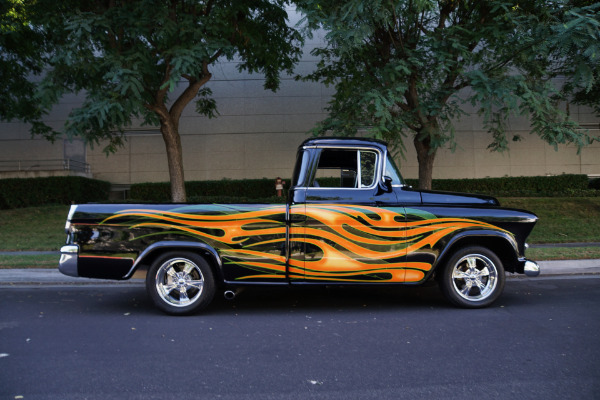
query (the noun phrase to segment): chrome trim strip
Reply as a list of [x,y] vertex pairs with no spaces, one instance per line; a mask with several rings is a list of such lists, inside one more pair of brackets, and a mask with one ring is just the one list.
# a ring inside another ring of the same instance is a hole
[[75,213],[78,206],[76,205],[71,205],[70,208],[65,225],[65,231],[67,234],[70,233],[71,221]]
[[[298,188],[316,190],[333,190],[331,189],[340,190],[371,190],[377,187],[379,181],[382,177],[383,169],[381,168],[384,162],[383,157],[385,156],[379,148],[374,146],[363,146],[324,144],[326,145],[303,146],[303,149],[329,149],[352,150],[359,152],[363,150],[376,152],[378,156],[377,165],[375,166],[376,172],[374,181],[372,185],[368,187],[356,188],[337,188],[323,187],[301,186],[296,187]],[[314,180],[314,176],[308,178]],[[316,166],[314,166],[315,170]]]

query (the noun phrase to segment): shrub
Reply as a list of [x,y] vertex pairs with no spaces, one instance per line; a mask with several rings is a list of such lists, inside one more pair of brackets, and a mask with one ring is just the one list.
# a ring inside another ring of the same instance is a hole
[[4,179],[0,180],[0,209],[18,208],[43,205],[48,204],[64,204],[94,202],[99,202],[108,200],[110,188],[110,183],[103,181],[80,177],[71,177],[24,178],[18,178]]
[[[185,184],[188,202],[196,202],[191,199],[216,197],[227,198],[241,198],[254,199],[269,198],[275,195],[275,179],[249,179],[247,180],[224,180],[202,181],[190,181]],[[161,183],[148,183],[132,184],[130,191],[130,198],[140,200],[146,202],[170,202],[170,185],[166,182]],[[285,193],[289,187],[289,180],[286,181]]]
[[[470,179],[433,179],[433,190],[486,194],[489,195],[507,197],[551,197],[558,196],[575,197],[600,196],[600,191],[594,190],[592,185],[588,186],[588,179],[586,175],[561,175],[557,176],[523,177],[513,177]],[[274,179],[249,179],[247,180],[228,180],[196,181],[186,182],[186,191],[189,203],[281,203],[284,198],[275,197]],[[168,182],[132,184],[130,192],[130,201],[152,202],[161,203],[170,202],[170,186]],[[320,178],[319,183],[323,186],[339,186],[339,179],[333,178]],[[407,184],[417,188],[419,182],[414,179],[406,179]],[[285,195],[289,187],[290,180],[286,180]]]
[[[433,179],[432,184],[433,190],[473,193],[477,193],[498,196],[542,196],[546,197],[561,196],[572,196],[593,195],[588,189],[588,180],[587,175],[581,174],[566,174],[554,176],[512,177],[469,179]],[[418,187],[418,181],[410,178],[406,183],[414,187]]]

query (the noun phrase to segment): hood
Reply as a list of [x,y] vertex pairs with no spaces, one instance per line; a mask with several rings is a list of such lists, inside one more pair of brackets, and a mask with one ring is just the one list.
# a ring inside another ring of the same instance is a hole
[[421,191],[421,197],[423,205],[451,205],[486,206],[496,207],[500,205],[499,201],[495,198],[491,196],[473,194],[437,191]]

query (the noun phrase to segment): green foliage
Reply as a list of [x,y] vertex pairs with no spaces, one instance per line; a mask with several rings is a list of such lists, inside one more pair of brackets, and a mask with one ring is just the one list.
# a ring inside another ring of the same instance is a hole
[[[28,4],[32,12],[47,11],[45,18],[39,17],[40,31],[51,45],[47,74],[39,86],[36,95],[42,109],[48,111],[64,93],[86,91],[86,101],[71,114],[63,132],[70,136],[82,136],[92,143],[108,142],[107,151],[114,151],[123,141],[122,132],[133,124],[154,125],[165,123],[166,113],[182,112],[178,109],[198,95],[196,102],[198,112],[208,116],[216,116],[216,104],[209,89],[198,90],[211,78],[210,67],[219,60],[239,61],[238,69],[265,74],[265,87],[273,90],[279,87],[279,71],[291,71],[300,53],[301,37],[295,29],[287,26],[286,2],[262,0],[173,2],[164,0],[143,0],[109,3],[102,1],[72,0],[66,4],[52,0],[40,0]],[[183,80],[193,93],[177,91]],[[167,110],[166,104],[172,104],[171,109]],[[58,133],[53,131],[49,137]]]
[[[433,190],[486,194],[494,196],[516,197],[520,196],[529,197],[539,197],[543,196],[548,197],[564,196],[577,197],[590,197],[600,196],[600,191],[594,190],[589,181],[587,175],[565,174],[554,176],[512,177],[470,179],[434,179],[432,183]],[[416,185],[419,181],[412,179],[407,179],[407,185]]]
[[37,15],[30,12],[25,2],[16,0],[0,0],[0,120],[20,119],[32,123],[32,131],[42,127],[36,122],[43,115],[35,99],[35,81],[42,72],[45,60],[46,43],[42,34],[29,23],[36,20]]
[[589,188],[591,189],[600,190],[600,178],[594,178],[596,179],[592,179],[589,183]]
[[[185,107],[195,99],[197,112],[210,118],[218,115],[216,103],[209,88],[203,87],[210,81],[214,64],[220,61],[236,61],[238,70],[264,74],[264,89],[275,90],[280,86],[280,72],[291,73],[301,54],[302,36],[287,23],[286,0],[196,0],[192,1],[146,0],[111,1],[95,0],[39,0],[28,2],[3,0],[14,6],[2,10],[0,49],[0,88],[10,100],[0,103],[0,118],[9,120],[16,118],[31,122],[31,132],[53,140],[58,135],[83,137],[90,145],[103,145],[107,153],[113,152],[124,143],[124,131],[133,126],[160,126],[165,140],[173,197],[185,200],[183,185],[183,163],[178,129],[180,117]],[[85,93],[85,102],[71,112],[63,130],[55,130],[42,119],[65,93]],[[28,82],[28,73],[39,75],[43,68],[44,74],[37,82]],[[17,78],[13,85],[12,74]]]
[[[282,201],[278,198],[273,199],[275,192],[275,185],[273,179],[249,179],[247,180],[225,180],[203,181],[194,181],[186,182],[186,191],[189,197],[188,202],[210,203],[261,202],[270,203]],[[170,198],[169,183],[163,182],[159,183],[150,183],[132,184],[129,196],[131,199],[145,202],[168,202]],[[284,187],[285,194],[290,187]]]
[[49,204],[64,204],[107,201],[110,189],[110,183],[103,181],[79,177],[50,177],[46,178],[22,178],[4,179],[0,180],[0,209],[6,209],[28,207]]
[[572,94],[577,94],[573,101],[597,106],[600,101],[597,90],[600,77],[600,3],[560,1],[521,2],[504,0],[486,1],[417,1],[351,0],[324,2],[314,0],[298,1],[310,28],[324,28],[327,45],[312,51],[320,60],[317,70],[303,78],[335,85],[336,92],[328,108],[329,116],[314,130],[315,134],[334,134],[351,136],[359,132],[387,141],[403,152],[405,139],[415,140],[420,163],[427,164],[441,146],[455,147],[453,123],[462,116],[465,103],[471,103],[483,118],[483,128],[493,135],[490,150],[505,150],[512,140],[520,140],[519,136],[508,137],[510,116],[528,116],[531,122],[531,133],[536,134],[552,145],[567,143],[584,146],[597,139],[579,127],[560,106]]

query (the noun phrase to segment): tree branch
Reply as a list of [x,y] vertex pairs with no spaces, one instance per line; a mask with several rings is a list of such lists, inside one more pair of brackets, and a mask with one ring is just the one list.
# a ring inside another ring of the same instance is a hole
[[199,79],[194,79],[190,80],[188,86],[174,103],[169,111],[169,114],[176,128],[178,130],[179,120],[184,109],[196,96],[200,88],[210,80],[212,76],[208,69],[208,63],[203,61],[203,76]]

